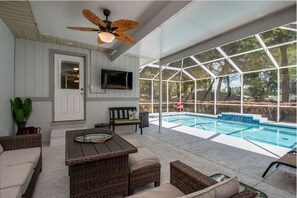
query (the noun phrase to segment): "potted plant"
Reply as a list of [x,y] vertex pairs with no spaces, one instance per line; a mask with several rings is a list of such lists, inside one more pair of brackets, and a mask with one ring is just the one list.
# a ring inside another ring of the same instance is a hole
[[18,97],[13,100],[10,99],[11,106],[13,118],[16,123],[18,127],[18,129],[25,128],[27,120],[28,120],[32,112],[32,101],[30,98],[26,98],[23,103],[21,98]]

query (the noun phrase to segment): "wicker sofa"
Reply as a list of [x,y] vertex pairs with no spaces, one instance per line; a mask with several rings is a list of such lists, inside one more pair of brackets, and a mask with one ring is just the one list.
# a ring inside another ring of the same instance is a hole
[[27,198],[31,197],[38,177],[41,171],[42,163],[42,147],[41,134],[37,134],[33,135],[24,135],[14,136],[0,137],[0,175],[0,197],[11,198]]
[[[205,175],[183,163],[179,161],[175,161],[170,163],[170,184],[164,184],[160,186],[144,192],[138,193],[128,197],[131,198],[147,198],[151,197],[158,198],[173,198],[177,197],[184,198],[196,198],[200,197],[207,198],[211,197],[246,198],[253,198],[257,196],[257,193],[253,192],[248,189],[239,192],[239,184],[237,180],[237,184],[231,180],[233,186],[238,184],[238,188],[234,191],[234,188],[230,188],[230,186],[219,185],[224,182],[218,182]],[[216,186],[220,186],[220,189],[215,188],[208,190],[209,189]],[[231,197],[229,191],[232,191],[233,195]],[[231,179],[233,180],[237,179],[236,177]],[[227,187],[226,189],[222,189],[222,187]]]

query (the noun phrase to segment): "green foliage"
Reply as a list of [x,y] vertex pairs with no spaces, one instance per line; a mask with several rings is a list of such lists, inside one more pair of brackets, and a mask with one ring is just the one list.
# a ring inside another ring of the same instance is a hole
[[291,41],[296,40],[296,33],[297,32],[288,30],[277,28],[270,31],[265,32],[261,34],[260,35],[264,42],[267,46],[277,45],[278,44],[287,42]]
[[253,100],[256,102],[268,101],[271,100],[269,97],[276,97],[277,91],[277,74],[276,70],[272,70],[270,71],[266,71],[254,73],[245,74],[244,76],[244,80],[245,84],[244,91],[246,96],[250,97],[251,98],[245,100]]
[[182,62],[183,61],[180,60],[173,62],[168,65],[171,67],[181,68]]
[[220,58],[224,57],[220,54],[220,52],[215,49],[210,49],[212,50],[209,50],[205,52],[195,55],[195,58],[197,58],[197,60],[203,63],[204,62]]
[[184,59],[183,62],[183,68],[185,68],[189,66],[197,65],[198,64],[194,61],[193,60],[192,58],[188,57]]
[[182,96],[182,101],[184,102],[188,102],[189,99],[189,102],[194,101],[195,101],[194,92],[195,85],[195,81],[191,81],[189,82],[184,82],[181,84]]
[[231,55],[241,53],[246,51],[250,51],[251,50],[260,48],[261,46],[258,42],[254,36],[251,37],[237,41],[234,42],[226,45],[221,47],[228,55]]
[[24,101],[24,102],[19,98],[18,97],[13,100],[10,99],[11,107],[13,118],[15,122],[26,122],[29,118],[31,114],[33,109],[32,108],[32,102],[30,98],[26,98]]
[[140,72],[140,78],[145,78],[152,79],[154,76],[158,74],[159,70],[158,68],[146,67]]

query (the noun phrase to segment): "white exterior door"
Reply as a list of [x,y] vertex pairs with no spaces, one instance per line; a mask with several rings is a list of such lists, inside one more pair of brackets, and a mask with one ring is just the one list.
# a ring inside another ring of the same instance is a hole
[[84,120],[84,58],[72,56],[55,54],[54,57],[54,117],[54,121]]

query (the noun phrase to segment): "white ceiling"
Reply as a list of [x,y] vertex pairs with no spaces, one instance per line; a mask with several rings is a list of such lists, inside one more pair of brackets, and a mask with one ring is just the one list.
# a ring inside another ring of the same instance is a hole
[[[32,1],[30,2],[33,14],[37,24],[40,34],[53,36],[88,43],[93,45],[97,43],[97,32],[85,32],[70,30],[66,28],[67,26],[90,27],[96,28],[96,26],[87,20],[82,14],[82,10],[86,8],[89,9],[103,20],[105,20],[105,16],[103,14],[103,9],[109,9],[111,12],[110,21],[114,21],[120,19],[128,19],[133,20],[141,24],[142,26],[146,23],[164,7],[168,4],[168,1]],[[116,49],[123,43],[116,41],[109,44],[103,44],[102,47]],[[134,30],[127,32],[131,34],[138,30]]]
[[[164,1],[76,1],[72,2],[66,1],[30,1],[31,7],[40,33],[44,35],[48,35],[92,44],[96,43],[97,33],[93,32],[83,32],[66,29],[67,26],[95,27],[92,23],[85,19],[81,12],[85,7],[96,13],[101,19],[105,19],[101,9],[110,9],[111,13],[110,20],[127,19],[135,20],[141,24],[141,27],[134,31],[127,32],[136,37],[139,42],[131,47],[123,44],[117,41],[110,44],[105,44],[101,47],[116,49],[114,57],[118,57],[126,52],[142,58],[142,63],[162,58],[199,43],[267,15],[292,5],[296,4],[296,1],[277,0],[271,1],[224,1],[196,1],[183,3]],[[156,20],[160,22],[156,27]],[[165,9],[169,13],[163,13]],[[179,7],[174,9],[169,7]],[[155,23],[150,23],[153,19]]]

